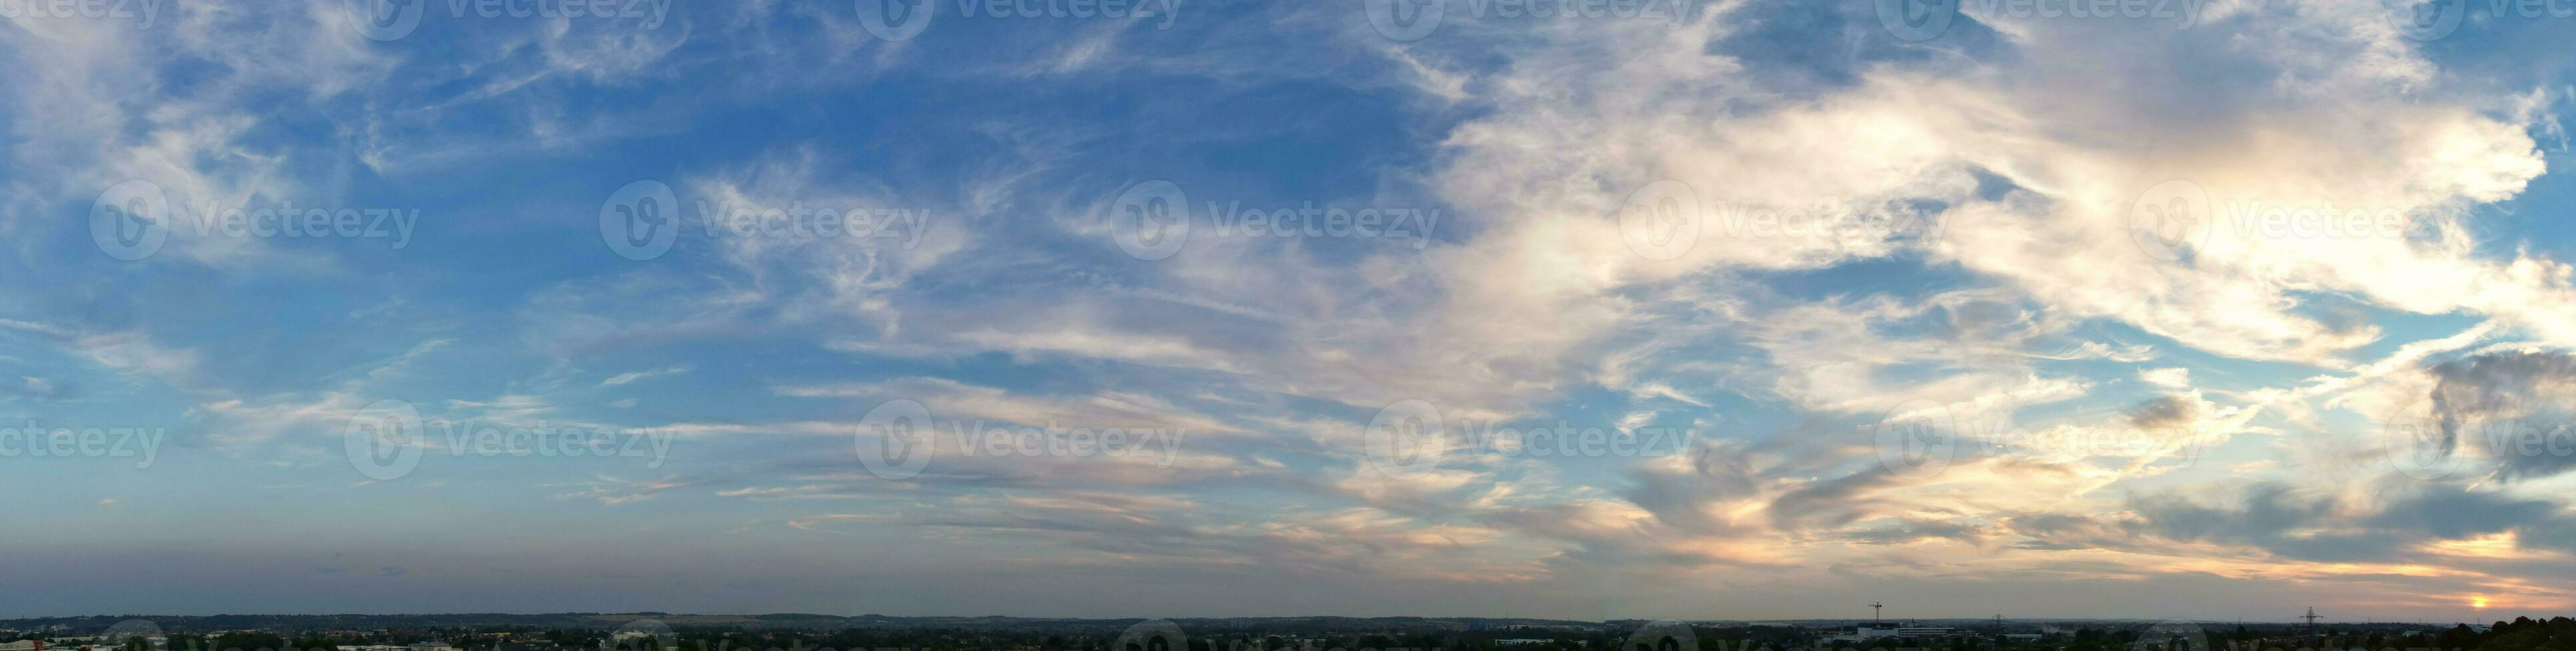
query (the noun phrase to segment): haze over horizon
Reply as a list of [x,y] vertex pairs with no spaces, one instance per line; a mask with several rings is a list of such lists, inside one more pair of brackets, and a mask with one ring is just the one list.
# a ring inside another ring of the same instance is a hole
[[2576,96],[2576,3],[2443,0],[1536,0],[824,0],[284,0],[0,1],[0,478],[0,618],[117,613],[681,612],[1188,618],[1284,613],[1617,619],[1864,619],[1872,602],[1959,618],[2283,619],[2311,606],[2337,620],[2480,622],[2576,610],[2576,191],[2563,116]]

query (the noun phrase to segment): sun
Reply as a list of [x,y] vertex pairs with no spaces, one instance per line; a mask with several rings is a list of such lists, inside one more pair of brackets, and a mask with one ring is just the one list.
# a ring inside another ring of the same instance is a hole
[[2489,603],[2489,599],[2481,596],[2479,597],[2471,597],[2470,604],[2473,609],[2484,609],[2488,607]]

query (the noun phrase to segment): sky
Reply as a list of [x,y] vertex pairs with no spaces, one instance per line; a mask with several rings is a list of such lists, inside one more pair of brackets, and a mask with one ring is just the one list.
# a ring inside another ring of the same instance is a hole
[[2567,129],[2576,3],[2382,0],[1617,0],[413,1],[0,0],[0,478],[0,615],[626,611],[1120,617],[1381,615],[1724,619],[1903,617],[2106,617],[2486,621],[2576,609],[2576,237]]

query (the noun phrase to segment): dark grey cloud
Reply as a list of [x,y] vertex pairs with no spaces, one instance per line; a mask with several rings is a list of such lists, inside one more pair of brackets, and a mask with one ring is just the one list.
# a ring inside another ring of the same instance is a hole
[[2429,396],[2438,451],[2456,455],[2468,443],[2496,461],[2495,477],[2507,482],[2552,477],[2576,468],[2576,384],[2576,355],[2559,352],[2521,351],[2483,355],[2436,365],[2430,372],[2439,380]]
[[1841,532],[1828,537],[1838,541],[1877,545],[1894,545],[1933,540],[1944,540],[1977,543],[1994,534],[1994,528],[1969,521],[1913,519],[1900,519],[1891,525],[1862,528]]
[[1780,529],[1792,531],[1815,527],[1836,528],[1849,525],[1867,516],[1867,504],[1857,498],[1873,489],[1906,483],[1904,478],[1882,466],[1871,465],[1858,472],[1813,483],[1788,492],[1775,499],[1769,510],[1775,525]]
[[[2329,495],[2306,495],[2291,486],[2264,482],[2249,489],[2237,505],[2205,505],[2169,495],[2131,500],[2134,517],[2114,525],[2128,533],[2182,542],[2203,542],[2257,547],[2280,557],[2321,562],[2405,561],[2424,543],[2512,532],[2541,546],[2564,547],[2569,544],[2562,536],[2576,529],[2576,517],[2556,503],[2475,490],[2456,484],[2430,483],[2379,505],[2359,504]],[[2042,520],[2031,523],[2063,531],[2081,531],[2086,527],[2067,522]]]
[[1746,452],[1747,446],[1736,442],[1704,442],[1690,451],[1690,465],[1687,472],[1665,472],[1642,468],[1630,473],[1637,484],[1623,493],[1625,499],[1655,515],[1658,520],[1678,529],[1694,533],[1714,533],[1722,524],[1712,519],[1703,507],[1710,503],[1740,499],[1755,493],[1757,486]]
[[2152,430],[2184,427],[2195,421],[2200,416],[2200,401],[2185,396],[2168,395],[2147,399],[2129,410],[2129,422],[2136,427]]
[[2051,551],[2095,549],[2130,549],[2136,540],[2133,531],[2121,520],[2079,514],[2035,513],[2013,515],[2003,519],[2006,530],[2028,538],[2013,546],[2021,549]]
[[2341,533],[2299,533],[2331,522],[2339,505],[2334,499],[2299,496],[2292,487],[2263,483],[2247,493],[2240,505],[2207,506],[2176,496],[2157,496],[2132,500],[2131,507],[2139,519],[2129,523],[2134,532],[2178,541],[2210,542],[2258,547],[2277,555],[2308,560],[2344,562],[2385,558],[2396,551],[2398,542],[2387,537]]

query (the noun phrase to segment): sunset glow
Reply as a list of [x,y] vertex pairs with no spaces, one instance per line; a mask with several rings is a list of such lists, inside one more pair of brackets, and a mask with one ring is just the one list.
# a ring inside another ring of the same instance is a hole
[[[2004,618],[2139,622],[2424,622],[2428,632],[2576,609],[2575,31],[2575,0],[1948,0],[0,0],[0,471],[0,615],[644,612],[1136,619],[1259,616],[1537,617],[1586,623],[1527,651],[1620,649],[1607,620],[1781,622],[1782,635],[1877,643],[1859,624],[1965,617],[1932,649],[1991,649]],[[1474,651],[1528,642],[1501,620],[1439,623]],[[42,622],[0,644],[73,636]],[[2071,637],[2026,651],[2111,651]]]

